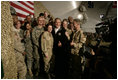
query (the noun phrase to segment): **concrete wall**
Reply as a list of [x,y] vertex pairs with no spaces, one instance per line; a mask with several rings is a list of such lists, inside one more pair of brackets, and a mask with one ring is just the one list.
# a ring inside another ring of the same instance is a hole
[[34,9],[35,17],[38,17],[40,13],[44,13],[42,12],[47,11],[53,18],[53,16],[43,4],[39,1],[34,1]]
[[77,6],[73,6],[73,2],[76,2],[74,1],[41,1],[42,4],[52,13],[55,18],[59,17],[61,20],[62,20],[69,17],[69,16],[73,16],[73,18],[76,18],[78,13],[78,10],[76,9],[81,3],[81,1],[76,1],[77,4],[75,5]]
[[10,13],[10,5],[8,1],[2,1],[1,4],[1,56],[3,64],[4,72],[4,78],[7,79],[16,79],[17,77],[17,69],[16,64],[15,55],[13,47],[13,40],[12,36],[13,38],[12,32],[13,22],[12,17]]
[[[96,24],[101,22],[100,18],[100,14],[105,14],[109,5],[110,2],[111,4],[111,1],[93,1],[94,3],[94,8],[88,8],[88,1],[41,1],[43,5],[45,5],[46,8],[52,13],[55,18],[58,17],[62,19],[67,18],[69,17],[67,16],[72,16],[73,18],[77,18],[78,12],[77,7],[79,6],[80,2],[87,8],[87,12],[86,13],[88,16],[88,22],[82,25],[82,27],[83,31],[88,32],[93,32],[94,34],[95,30]],[[112,8],[109,13],[109,15],[108,13],[109,17],[117,16],[117,8]],[[76,2],[76,6],[75,4],[76,9],[75,7],[74,9],[73,2]]]

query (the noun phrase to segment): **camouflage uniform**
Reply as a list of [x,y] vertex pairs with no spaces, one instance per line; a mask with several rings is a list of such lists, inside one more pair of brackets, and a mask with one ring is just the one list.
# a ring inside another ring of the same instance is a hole
[[16,56],[17,70],[19,80],[20,79],[25,79],[26,78],[27,68],[26,70],[26,65],[24,59],[23,53],[25,49],[24,45],[25,44],[21,43],[21,39],[22,39],[19,34],[19,32],[20,30],[15,29],[14,34],[14,48]]
[[20,30],[19,34],[22,39],[24,38],[24,30],[20,29]]
[[78,54],[80,49],[81,47],[82,49],[82,44],[85,43],[85,37],[82,30],[78,31],[75,31],[72,38],[72,41],[75,43],[73,48],[71,49],[71,53],[76,55],[80,55]]
[[66,30],[70,36],[72,33],[72,31],[71,30],[67,28]]
[[71,30],[67,28],[66,30],[65,28],[66,31],[69,35],[68,39],[69,41],[72,33],[72,31]]
[[82,66],[81,66],[83,59],[82,55],[81,57],[79,52],[80,48],[82,48],[83,43],[85,43],[85,36],[83,35],[83,31],[81,30],[79,31],[75,31],[73,35],[72,40],[75,44],[74,45],[71,49],[72,59],[72,63],[71,64],[73,69],[72,76],[73,74],[72,78],[81,78]]
[[46,18],[45,19],[46,26],[49,22],[49,18],[48,17]]
[[41,35],[44,31],[44,30],[43,26],[42,28],[38,28],[38,25],[36,28],[35,26],[32,32],[32,38],[34,46],[33,45],[34,49],[34,55],[33,53],[34,61],[34,65],[35,63],[34,68],[37,69],[37,74],[35,75],[38,75],[40,65],[39,64],[39,60],[40,56],[39,53],[40,55],[39,50],[41,45],[39,44]]
[[31,39],[31,35],[30,33],[27,37],[26,34],[27,31],[25,31],[24,33],[25,39],[24,37],[25,45],[25,52],[27,53],[26,56],[27,62],[26,60],[28,71],[29,69],[29,73],[32,75],[31,69],[32,69],[33,56],[32,52],[33,52],[32,42]]
[[[51,33],[46,31],[47,32],[44,32],[41,38],[41,46],[43,54],[44,66],[45,73],[46,72],[48,72],[50,67],[50,65],[49,61],[50,61],[52,56],[53,42],[53,38]],[[47,56],[47,57],[46,58],[46,56]]]

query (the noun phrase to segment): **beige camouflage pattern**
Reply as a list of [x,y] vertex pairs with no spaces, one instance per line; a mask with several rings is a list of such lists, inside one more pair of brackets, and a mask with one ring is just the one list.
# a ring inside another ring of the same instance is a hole
[[49,62],[52,56],[53,42],[53,37],[51,33],[46,31],[45,31],[42,36],[41,39],[41,46],[43,53],[44,67],[44,69],[47,73],[50,67],[50,63]]
[[37,72],[37,76],[39,71],[39,66],[40,66],[39,63],[39,57],[40,59],[39,52],[39,39],[41,35],[44,31],[44,30],[43,26],[42,28],[38,28],[38,26],[34,27],[34,28],[32,32],[32,38],[34,50],[33,55],[34,61],[35,59],[34,65],[35,63],[34,68],[37,69],[38,69]]
[[14,48],[16,57],[17,69],[17,75],[19,79],[25,79],[26,78],[27,68],[26,70],[26,65],[24,59],[23,53],[25,49],[24,45],[25,44],[21,43],[21,39],[22,39],[19,34],[19,32],[20,31],[16,30],[14,32]]
[[27,54],[26,53],[27,62],[26,60],[27,64],[27,68],[31,70],[33,61],[33,47],[31,39],[31,35],[30,33],[27,37],[26,34],[27,31],[25,31],[24,34],[25,47],[25,51]]
[[81,48],[83,43],[85,43],[86,39],[84,35],[82,30],[78,31],[75,31],[72,38],[72,41],[75,43],[73,48],[71,49],[71,53],[76,55],[80,55],[78,54],[80,49]]

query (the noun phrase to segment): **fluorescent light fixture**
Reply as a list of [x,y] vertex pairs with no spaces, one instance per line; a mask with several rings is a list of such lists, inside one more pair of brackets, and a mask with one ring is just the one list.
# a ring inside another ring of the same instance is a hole
[[83,15],[82,14],[78,14],[77,18],[81,20],[83,19]]
[[77,6],[75,1],[72,1],[72,4],[74,8],[74,10]]

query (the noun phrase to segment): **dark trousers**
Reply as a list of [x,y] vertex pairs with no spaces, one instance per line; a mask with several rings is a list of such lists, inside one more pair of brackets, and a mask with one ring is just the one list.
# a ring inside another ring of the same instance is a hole
[[80,79],[81,78],[82,70],[81,64],[81,60],[80,56],[75,55],[71,54],[70,57],[70,61],[69,65],[70,63],[69,74],[68,78],[73,79]]

